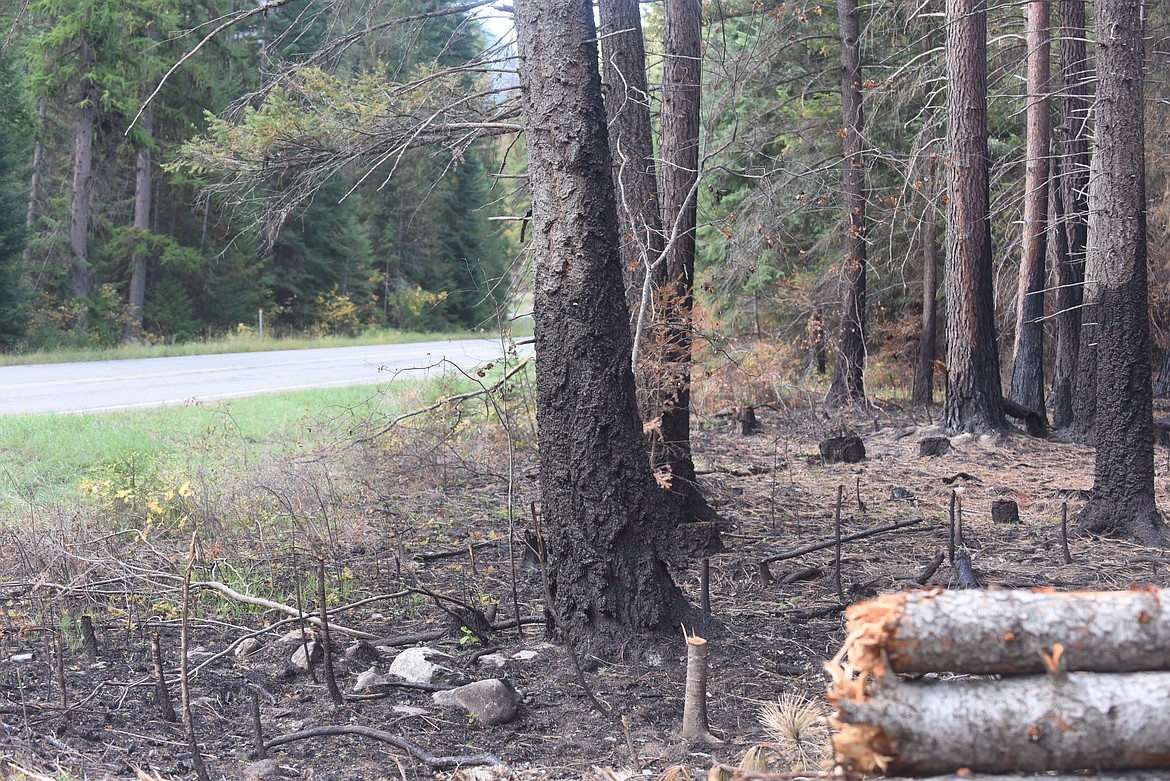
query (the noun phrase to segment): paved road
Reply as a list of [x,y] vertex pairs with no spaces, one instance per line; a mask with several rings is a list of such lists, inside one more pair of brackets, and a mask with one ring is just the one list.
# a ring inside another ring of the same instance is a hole
[[438,341],[407,344],[91,362],[0,367],[0,415],[54,412],[104,411],[177,404],[299,389],[383,383],[397,377],[420,378],[454,370],[450,363],[465,369],[502,357],[499,340]]

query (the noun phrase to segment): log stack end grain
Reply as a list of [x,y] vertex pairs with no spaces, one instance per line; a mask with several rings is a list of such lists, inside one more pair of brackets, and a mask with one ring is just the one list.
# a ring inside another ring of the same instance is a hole
[[[833,683],[827,696],[835,708],[833,744],[839,764],[857,772],[947,773],[962,769],[995,773],[1170,767],[1170,622],[1161,609],[1161,593],[1156,587],[1116,592],[975,591],[949,592],[940,589],[885,595],[848,609],[848,635],[840,654],[826,666]],[[905,673],[954,673],[908,680],[898,676]]]

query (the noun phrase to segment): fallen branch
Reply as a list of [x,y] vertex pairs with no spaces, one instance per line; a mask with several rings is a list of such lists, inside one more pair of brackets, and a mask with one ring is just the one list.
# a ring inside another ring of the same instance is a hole
[[1170,672],[1150,672],[1117,674],[1065,673],[1010,678],[901,681],[869,694],[840,667],[830,699],[839,707],[836,717],[841,729],[832,739],[837,758],[849,769],[922,775],[953,772],[963,768],[984,773],[1164,767],[1169,761],[1166,737],[1170,732]]
[[[371,644],[378,646],[389,646],[393,647],[411,645],[423,642],[427,642],[443,638],[451,633],[449,629],[441,629],[404,635],[384,637],[371,640]],[[546,623],[543,616],[534,614],[521,617],[520,621],[521,625],[532,625]],[[518,622],[514,619],[508,619],[491,624],[493,631],[516,627]]]
[[529,356],[521,361],[511,369],[499,380],[491,386],[483,386],[477,390],[438,399],[430,405],[400,414],[378,429],[355,439],[350,443],[350,447],[359,444],[368,442],[386,434],[399,424],[407,420],[427,413],[449,404],[467,400],[495,392],[501,388],[514,376],[525,368],[533,359]]
[[1015,590],[944,591],[940,589],[886,595],[851,606],[847,611],[848,637],[843,650],[855,670],[882,677],[886,672],[909,673],[954,671],[975,674],[1022,674],[1043,672],[1048,668],[1039,652],[1050,653],[1057,644],[1063,646],[1063,669],[1102,672],[1170,670],[1170,611],[1162,608],[1161,590],[1151,587],[1144,590],[1103,592],[1054,592]]
[[[204,589],[217,592],[235,601],[256,606],[283,613],[291,617],[305,621],[319,627],[323,624],[320,618],[304,612],[294,607],[259,597],[252,596],[238,592],[226,585],[216,581],[200,581],[189,584],[192,589]],[[335,632],[360,639],[373,640],[377,639],[377,635],[346,627],[329,621],[329,630]]]
[[310,738],[343,735],[358,735],[389,744],[406,751],[433,769],[454,769],[462,766],[483,765],[499,765],[503,763],[492,754],[484,753],[456,756],[436,756],[406,739],[385,731],[359,725],[329,725],[310,728],[274,737],[266,742],[266,749]]
[[[841,536],[839,541],[843,543],[905,528],[921,523],[924,518],[912,518],[881,526],[862,530]],[[834,538],[770,556],[762,560],[764,564],[790,559],[835,546],[838,541],[835,536]]]

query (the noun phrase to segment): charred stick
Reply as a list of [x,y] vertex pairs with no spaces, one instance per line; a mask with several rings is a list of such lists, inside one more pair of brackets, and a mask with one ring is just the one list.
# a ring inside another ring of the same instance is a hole
[[182,587],[181,634],[180,681],[183,722],[192,759],[193,768],[199,781],[210,781],[202,756],[195,731],[192,714],[188,670],[189,603],[191,575],[196,552],[196,533],[192,533],[187,562],[184,572]]
[[317,554],[317,593],[322,633],[322,644],[324,660],[326,683],[331,699],[336,706],[344,705],[344,699],[337,685],[333,664],[330,632],[328,623],[326,591],[325,586],[325,560],[323,555]]
[[173,707],[166,682],[159,632],[155,631],[150,634],[150,638],[155,686],[156,698],[163,720],[170,722],[177,722],[178,720]]
[[369,727],[358,725],[331,725],[314,727],[275,737],[266,742],[268,748],[316,737],[343,735],[358,735],[389,744],[408,752],[433,769],[453,769],[463,766],[501,764],[501,760],[491,754],[483,753],[459,756],[436,756],[407,740],[391,733]]
[[843,497],[843,485],[838,484],[837,497],[834,518],[835,542],[835,571],[834,575],[835,585],[839,601],[844,603],[844,595],[842,583],[842,572],[841,574],[842,560],[841,513]]
[[936,556],[915,575],[913,582],[921,586],[925,584],[937,571],[945,560],[945,554],[940,551]]
[[1064,564],[1068,565],[1073,563],[1068,546],[1068,534],[1067,530],[1068,512],[1067,502],[1063,502],[1062,505],[1061,528],[1060,527],[1063,558]]

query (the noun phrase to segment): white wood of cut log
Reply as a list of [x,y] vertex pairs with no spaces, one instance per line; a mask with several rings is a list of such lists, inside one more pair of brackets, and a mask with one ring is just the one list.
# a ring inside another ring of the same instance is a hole
[[865,700],[840,698],[837,719],[842,729],[832,738],[838,759],[851,769],[923,775],[951,772],[963,767],[977,772],[998,773],[1170,767],[1170,672],[1116,674],[1077,673],[1001,679],[965,679],[900,682],[890,676]]
[[1023,674],[1044,672],[1048,666],[1041,653],[1051,655],[1056,645],[1062,646],[1062,669],[1109,672],[1170,669],[1170,612],[1161,605],[1162,590],[1150,587],[1140,590],[1106,592],[996,591],[945,591],[938,589],[886,595],[850,607],[846,614],[849,623],[845,651],[854,670],[881,677],[886,671],[886,660],[894,673],[949,672],[976,674]]

